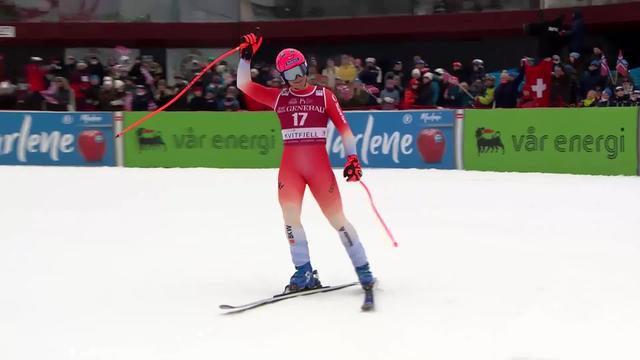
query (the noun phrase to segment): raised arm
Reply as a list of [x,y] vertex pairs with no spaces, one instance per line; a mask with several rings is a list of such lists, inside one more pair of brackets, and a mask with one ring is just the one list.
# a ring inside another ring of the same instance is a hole
[[253,82],[251,79],[250,68],[250,61],[241,58],[238,66],[237,81],[238,88],[248,96],[261,103],[273,109],[275,108],[277,99],[280,93],[280,89],[267,87],[261,85]]
[[242,40],[240,56],[241,57],[238,68],[237,79],[238,88],[248,96],[260,103],[267,106],[272,109],[276,107],[276,102],[280,93],[280,89],[266,87],[255,83],[251,80],[250,65],[251,59],[262,43],[262,37],[259,37],[252,33],[245,35],[240,39]]

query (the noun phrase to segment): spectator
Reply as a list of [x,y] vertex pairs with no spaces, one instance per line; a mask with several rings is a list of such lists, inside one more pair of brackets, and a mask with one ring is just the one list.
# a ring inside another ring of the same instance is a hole
[[462,63],[459,61],[454,61],[452,64],[452,68],[450,72],[451,75],[454,76],[461,81],[465,81],[465,82],[469,80],[464,70]]
[[463,94],[460,99],[461,103],[461,107],[467,108],[468,107],[473,107],[474,103],[474,98],[475,97],[471,96],[470,87],[468,83],[466,82],[461,82],[459,87]]
[[582,62],[580,53],[576,52],[571,52],[569,55],[568,61],[568,65],[569,65],[573,68],[575,73],[578,74],[582,74],[584,70],[584,68]]
[[100,93],[101,89],[100,84],[100,79],[95,75],[91,75],[90,80],[90,87],[85,90],[84,94],[85,102],[84,109],[82,109],[78,105],[78,111],[98,111],[100,108]]
[[[106,76],[102,80],[102,87],[98,96],[100,103],[100,110],[105,111],[124,111],[124,100],[121,95],[125,94],[118,94],[113,78]],[[123,90],[124,88],[124,82],[118,80],[122,85]]]
[[587,70],[584,74],[582,78],[580,87],[581,91],[581,96],[583,97],[587,96],[588,92],[593,90],[598,91],[602,90],[606,81],[605,77],[601,76],[600,71],[600,60],[592,60]]
[[88,67],[88,71],[90,76],[92,75],[97,76],[100,80],[104,78],[105,74],[104,67],[103,65],[97,57],[98,56],[92,56],[89,61]]
[[18,100],[15,92],[17,87],[7,80],[6,79],[5,81],[0,82],[0,110],[13,110],[17,109],[17,102]]
[[145,85],[137,85],[135,93],[132,100],[132,111],[147,111],[155,109],[155,104],[150,93]]
[[377,105],[377,99],[372,95],[368,91],[363,83],[357,78],[351,83],[352,92],[351,99],[346,102],[347,105],[353,107],[359,107]]
[[514,78],[514,74],[506,71],[503,71],[500,76],[500,85],[495,90],[495,108],[517,108],[518,89],[524,77],[525,70],[522,67],[520,71]]
[[611,90],[608,88],[601,93],[601,96],[596,106],[599,107],[610,107],[611,103],[610,99],[612,94],[611,95]]
[[575,10],[572,15],[572,22],[571,29],[567,31],[563,31],[559,34],[565,38],[568,43],[569,52],[574,52],[579,54],[584,52],[585,48],[584,42],[586,34],[584,21],[582,14],[580,10]]
[[70,86],[68,80],[62,77],[56,77],[54,80],[52,92],[45,91],[41,92],[44,97],[46,102],[45,106],[47,111],[75,111],[74,96],[73,91]]
[[357,74],[357,70],[353,63],[353,58],[348,55],[341,55],[341,62],[340,66],[336,70],[336,77],[340,77],[343,81],[347,82],[351,82],[356,78]]
[[175,96],[174,92],[168,86],[167,88],[166,80],[162,79],[157,83],[157,89],[154,98],[155,102],[158,107],[162,107],[171,100]]
[[409,86],[405,89],[404,96],[402,103],[401,108],[408,109],[415,105],[417,99],[419,83],[417,79],[412,78],[409,82]]
[[485,89],[483,94],[480,96],[476,96],[475,100],[478,107],[490,108],[494,105],[495,91],[495,78],[491,75],[485,75],[484,85]]
[[522,90],[522,95],[518,101],[517,107],[520,108],[532,108],[537,107],[539,106],[536,100],[533,96],[530,85],[525,85]]
[[26,66],[25,70],[27,82],[31,91],[36,92],[46,90],[45,78],[46,72],[44,67],[42,63],[42,58],[38,57],[31,57],[30,61]]
[[555,107],[566,107],[573,103],[572,96],[572,81],[570,77],[566,74],[564,66],[559,64],[554,66],[554,71],[552,75],[551,97],[550,106]]
[[385,78],[397,76],[399,77],[398,84],[399,87],[401,87],[405,84],[404,79],[403,66],[402,61],[397,60],[393,65],[393,67],[391,71],[389,71],[385,74]]
[[189,110],[194,111],[204,111],[205,109],[205,99],[203,95],[203,91],[202,87],[195,87],[191,90],[193,95],[189,101]]
[[398,109],[400,102],[400,94],[396,87],[396,82],[391,78],[386,79],[384,89],[380,93],[380,101],[379,101],[382,106],[382,110],[389,110]]
[[86,109],[86,100],[85,95],[87,90],[91,87],[90,82],[90,73],[87,64],[83,61],[79,61],[76,65],[76,69],[72,71],[69,80],[70,85],[75,95],[75,100],[78,110],[83,111]]
[[217,96],[214,90],[208,89],[206,92],[204,100],[203,111],[217,111],[219,110],[218,105]]
[[595,107],[597,104],[598,100],[599,100],[597,91],[593,90],[588,90],[586,98],[582,101],[580,102],[579,106],[582,107]]
[[68,78],[70,78],[72,72],[76,70],[77,62],[76,58],[74,56],[70,55],[66,58],[65,64],[61,67],[63,67],[63,77]]
[[223,101],[222,108],[226,111],[238,111],[240,106],[239,107],[239,103],[237,99],[238,95],[238,90],[237,88],[233,86],[229,86],[226,91],[226,93],[225,97]]
[[623,86],[617,86],[615,89],[614,97],[612,101],[611,102],[611,106],[614,107],[627,107],[632,105],[630,98],[625,92],[625,90]]
[[365,68],[359,73],[358,78],[366,85],[379,87],[381,83],[382,79],[382,72],[380,68],[376,64],[374,58],[367,58],[365,64],[366,62]]
[[328,88],[333,89],[335,88],[336,80],[335,82],[337,72],[337,68],[336,68],[334,59],[332,58],[328,58],[326,62],[326,67],[322,71],[322,75],[327,78],[327,82],[326,84]]
[[474,59],[472,62],[472,69],[469,80],[473,83],[478,80],[482,80],[485,79],[485,74],[484,61],[480,59]]
[[433,74],[426,72],[422,77],[422,81],[418,88],[418,95],[415,104],[425,106],[435,106],[433,89],[431,85],[433,77]]
[[640,106],[640,90],[633,90],[632,94],[631,95],[631,105],[634,106]]

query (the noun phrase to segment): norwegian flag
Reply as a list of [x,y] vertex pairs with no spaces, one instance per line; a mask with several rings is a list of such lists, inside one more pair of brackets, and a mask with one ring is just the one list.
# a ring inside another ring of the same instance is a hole
[[608,76],[610,71],[608,63],[604,54],[602,54],[601,59],[601,67],[600,72],[601,76],[605,77]]
[[629,66],[628,62],[624,59],[622,54],[622,50],[619,50],[619,54],[617,59],[616,70],[617,74],[623,77],[627,77],[628,75],[628,66]]

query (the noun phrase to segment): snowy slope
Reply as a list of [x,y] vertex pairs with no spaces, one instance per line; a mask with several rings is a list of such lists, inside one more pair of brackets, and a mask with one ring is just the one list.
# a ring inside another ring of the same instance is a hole
[[[247,302],[281,291],[292,272],[276,196],[276,170],[161,169],[0,167],[0,360],[112,359],[117,360],[289,359],[375,359],[537,360],[640,359],[637,341],[640,330],[640,235],[640,178],[409,170],[365,170],[365,179],[401,247],[394,249],[376,220],[363,190],[356,183],[341,186],[346,212],[363,239],[380,286],[376,313],[360,313],[361,293],[357,288],[283,302],[234,316],[222,316],[217,304]],[[314,263],[324,284],[338,284],[356,278],[338,238],[308,195],[303,215]]]

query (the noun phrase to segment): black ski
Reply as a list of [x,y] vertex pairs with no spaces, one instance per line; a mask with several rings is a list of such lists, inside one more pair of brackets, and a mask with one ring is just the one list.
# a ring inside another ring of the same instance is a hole
[[228,310],[225,314],[237,313],[256,308],[262,306],[297,297],[334,291],[360,284],[357,282],[353,282],[340,285],[332,286],[324,286],[319,288],[275,295],[274,296],[242,305],[235,305],[237,306],[222,304],[224,305],[219,305],[219,309]]

